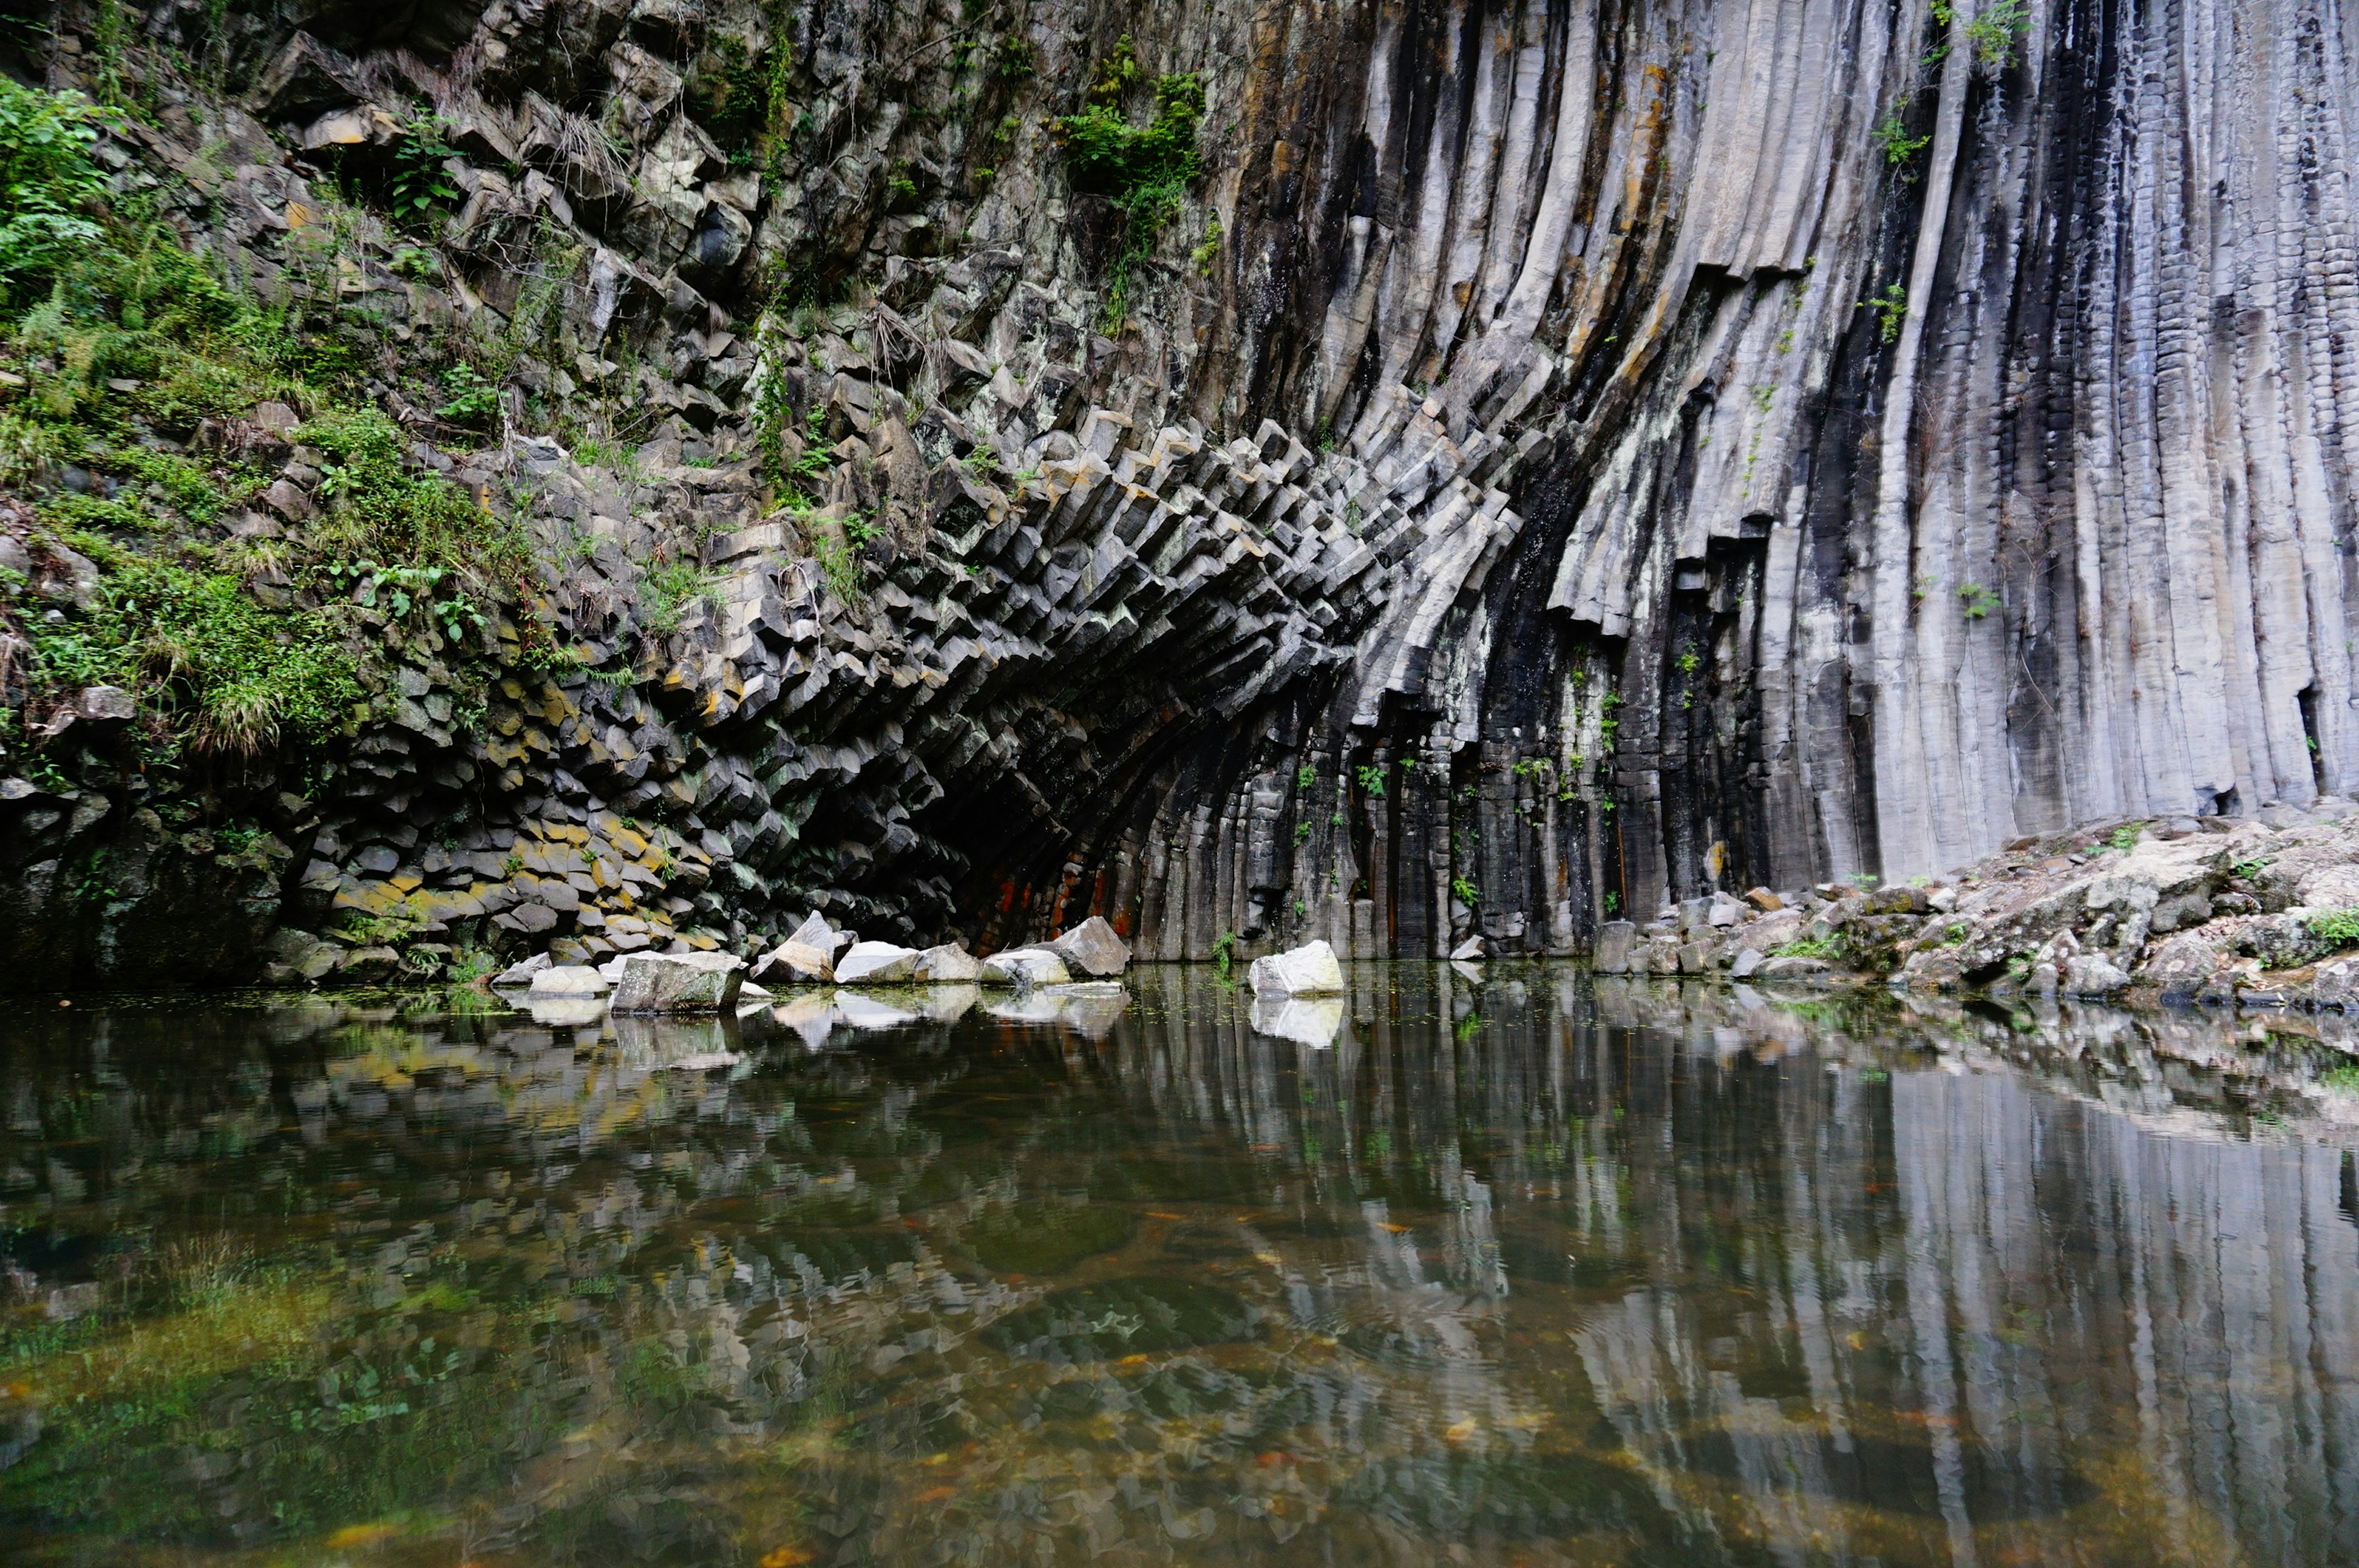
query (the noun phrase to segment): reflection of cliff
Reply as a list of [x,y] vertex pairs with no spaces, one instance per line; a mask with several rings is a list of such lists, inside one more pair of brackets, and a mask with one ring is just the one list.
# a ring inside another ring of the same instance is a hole
[[[1203,973],[1136,975],[1139,1004],[1103,1035],[973,1015],[810,1048],[790,1032],[737,1037],[754,1066],[735,1080],[645,1071],[667,1044],[328,1007],[245,1024],[132,1015],[40,1026],[0,1048],[11,1096],[0,1151],[6,1222],[52,1237],[161,1246],[198,1211],[267,1249],[321,1238],[342,1303],[328,1361],[245,1405],[201,1406],[228,1433],[426,1337],[477,1347],[437,1407],[497,1433],[529,1480],[484,1479],[463,1510],[517,1541],[587,1528],[617,1553],[723,1552],[760,1520],[822,1514],[883,1558],[990,1557],[1013,1541],[1229,1555],[1300,1535],[1336,1561],[1426,1563],[1448,1541],[1492,1563],[1631,1548],[1683,1563],[2318,1562],[2359,1549],[2359,1239],[2335,1129],[2310,1124],[2263,1142],[2160,1087],[2158,1046],[2263,1076],[2261,1051],[2189,1022],[2052,1019],[2059,1094],[1990,1053],[2036,1037],[1970,1018],[1809,1017],[1732,997],[1538,975],[1474,986],[1440,970],[1359,978],[1340,1037],[1323,1052],[1254,1032],[1248,1000]],[[207,1482],[221,1518],[265,1517],[260,1470]],[[1139,1304],[1178,1281],[1220,1306],[1149,1325]],[[1876,1036],[1946,1049],[1938,1059],[1866,1044]],[[2140,1080],[2125,1110],[2090,1089]]]

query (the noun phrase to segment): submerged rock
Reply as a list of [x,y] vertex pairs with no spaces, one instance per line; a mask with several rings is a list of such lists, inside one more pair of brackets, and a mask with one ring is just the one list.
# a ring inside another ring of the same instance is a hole
[[1345,989],[1345,980],[1338,960],[1331,946],[1321,939],[1280,954],[1267,956],[1255,960],[1250,972],[1251,986],[1256,995],[1301,995],[1340,993]]

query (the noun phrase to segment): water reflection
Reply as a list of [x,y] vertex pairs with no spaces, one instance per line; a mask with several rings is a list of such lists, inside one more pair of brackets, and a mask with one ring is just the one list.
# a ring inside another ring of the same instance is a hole
[[1439,966],[1363,969],[1349,998],[1266,1008],[1200,972],[986,1002],[971,990],[799,993],[731,1022],[580,1022],[388,1006],[127,1007],[18,1018],[0,1037],[1,1553],[32,1562],[673,1563],[2306,1563],[2359,1560],[2359,1089],[2304,1022],[1847,1007],[1494,965],[1480,982]]

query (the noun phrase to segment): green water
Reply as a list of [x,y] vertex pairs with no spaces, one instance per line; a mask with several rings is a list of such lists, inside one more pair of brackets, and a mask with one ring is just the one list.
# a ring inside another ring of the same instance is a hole
[[[1767,1564],[2329,1563],[2359,1557],[2359,1085],[2299,1022],[1783,1003],[1749,992],[1592,979],[1571,968],[1368,966],[1348,1002],[1262,1011],[1208,970],[1134,970],[1125,991],[984,1010],[970,991],[803,1000],[726,1028],[562,1022],[440,997],[17,1005],[0,1039],[0,1561],[86,1564],[1034,1563]],[[722,1048],[738,1066],[690,1076],[664,1064]]]

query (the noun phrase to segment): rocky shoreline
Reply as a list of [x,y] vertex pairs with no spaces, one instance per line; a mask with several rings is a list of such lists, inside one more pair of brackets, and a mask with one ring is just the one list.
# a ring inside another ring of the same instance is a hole
[[2332,796],[2306,808],[2274,806],[2254,818],[2209,817],[2097,824],[2082,831],[2023,838],[1950,879],[1894,887],[1829,882],[1781,894],[1766,888],[1686,901],[1645,927],[1621,921],[1603,927],[1595,963],[1603,974],[1705,975],[1803,986],[1882,982],[1897,990],[2148,1004],[2359,1011],[2359,806]]

